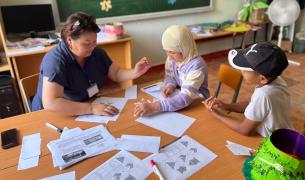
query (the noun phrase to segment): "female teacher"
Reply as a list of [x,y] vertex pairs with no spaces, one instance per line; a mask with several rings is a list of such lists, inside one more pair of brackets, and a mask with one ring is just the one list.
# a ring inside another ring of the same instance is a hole
[[118,113],[118,109],[112,105],[102,104],[93,104],[85,101],[97,94],[108,78],[116,82],[120,82],[137,78],[144,74],[150,67],[150,63],[146,57],[142,58],[135,66],[133,70],[122,69],[112,62],[107,53],[96,45],[97,34],[100,30],[95,21],[94,17],[80,12],[70,15],[62,28],[61,33],[61,37],[63,41],[45,55],[40,67],[40,74],[37,92],[32,103],[32,110],[34,111],[42,109],[46,109],[61,112],[68,115],[79,115],[90,114],[111,116]]

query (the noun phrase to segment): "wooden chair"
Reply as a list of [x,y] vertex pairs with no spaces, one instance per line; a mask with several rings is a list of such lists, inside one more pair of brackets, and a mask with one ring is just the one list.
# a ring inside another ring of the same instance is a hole
[[219,75],[218,73],[219,79],[218,83],[214,96],[216,97],[218,96],[222,83],[226,84],[228,86],[234,90],[234,94],[232,98],[232,103],[234,103],[238,100],[237,99],[241,85],[243,78],[240,72],[224,64],[221,64],[219,70]]
[[38,84],[39,77],[39,73],[21,79],[19,83],[21,94],[24,104],[26,113],[27,112],[31,112],[31,102],[36,93]]

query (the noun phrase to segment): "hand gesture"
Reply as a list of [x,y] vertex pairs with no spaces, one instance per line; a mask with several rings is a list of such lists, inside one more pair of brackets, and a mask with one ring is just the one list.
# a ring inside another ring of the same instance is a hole
[[97,115],[111,116],[115,115],[119,113],[119,111],[115,106],[108,104],[91,104],[92,114]]
[[166,86],[163,90],[162,88],[162,95],[165,97],[169,97],[174,91],[175,87],[168,85],[170,86]]
[[135,103],[134,116],[137,117],[145,116],[149,116],[160,111],[160,107],[159,103],[155,102],[153,102],[149,101],[149,100],[145,102],[143,99],[141,102],[139,102]]
[[146,57],[142,57],[144,58],[141,58],[139,62],[136,63],[134,70],[133,69],[136,78],[140,77],[142,75],[147,72],[148,68],[149,70],[151,66],[148,58]]
[[226,109],[226,107],[224,103],[213,96],[210,97],[204,101],[202,101],[202,102],[208,110],[212,111],[216,109]]

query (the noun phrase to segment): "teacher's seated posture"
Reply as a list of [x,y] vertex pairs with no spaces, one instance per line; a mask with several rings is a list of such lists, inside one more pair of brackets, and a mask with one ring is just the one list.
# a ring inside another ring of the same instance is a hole
[[32,107],[32,111],[43,109],[58,111],[70,115],[78,115],[91,114],[111,116],[118,113],[118,109],[111,105],[103,104],[92,104],[86,101],[93,96],[98,93],[100,89],[108,78],[116,82],[120,82],[137,78],[146,72],[150,68],[150,64],[147,58],[143,58],[136,64],[134,69],[129,70],[120,68],[112,62],[107,53],[96,45],[97,34],[100,30],[95,21],[95,17],[82,13],[77,13],[69,16],[61,31],[61,36],[63,41],[45,55],[40,67],[40,74],[37,92],[33,100]]

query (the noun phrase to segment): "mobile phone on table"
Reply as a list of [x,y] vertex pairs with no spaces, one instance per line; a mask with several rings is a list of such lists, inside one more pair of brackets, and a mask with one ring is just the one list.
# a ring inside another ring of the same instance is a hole
[[18,133],[16,128],[12,129],[11,129],[1,132],[1,137],[2,147],[3,149],[7,149],[14,146],[18,145]]

